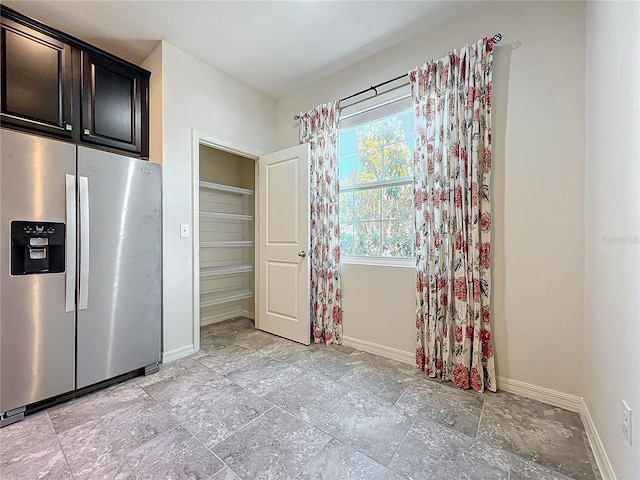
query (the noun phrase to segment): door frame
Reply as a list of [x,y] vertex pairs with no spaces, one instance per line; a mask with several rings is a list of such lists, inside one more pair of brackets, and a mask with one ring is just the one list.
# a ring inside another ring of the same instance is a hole
[[[254,192],[254,199],[257,199],[257,166],[258,158],[266,153],[238,144],[222,140],[204,132],[192,129],[191,165],[192,181],[192,214],[191,223],[192,227],[191,238],[192,288],[193,293],[192,302],[192,343],[194,352],[200,351],[200,277],[199,218],[200,214],[199,203],[199,166],[200,162],[199,147],[202,145],[244,157],[255,161],[256,182]],[[257,293],[254,284],[254,300],[257,304]],[[257,208],[253,220],[257,225]],[[256,328],[258,325],[258,318],[256,314]],[[256,265],[254,258],[254,266]]]

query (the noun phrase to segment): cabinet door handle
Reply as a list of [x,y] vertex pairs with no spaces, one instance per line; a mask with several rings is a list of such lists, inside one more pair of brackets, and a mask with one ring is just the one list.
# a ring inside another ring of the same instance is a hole
[[91,134],[90,130],[85,128],[84,130],[84,134],[86,135],[90,135]]

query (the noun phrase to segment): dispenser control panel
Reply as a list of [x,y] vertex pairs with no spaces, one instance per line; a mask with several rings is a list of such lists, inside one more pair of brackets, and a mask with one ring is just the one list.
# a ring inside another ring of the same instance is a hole
[[65,224],[56,222],[41,222],[11,221],[11,275],[21,275],[64,272],[65,266]]
[[28,235],[35,236],[46,236],[53,235],[59,231],[59,227],[55,224],[33,224],[29,223],[23,227],[23,231]]

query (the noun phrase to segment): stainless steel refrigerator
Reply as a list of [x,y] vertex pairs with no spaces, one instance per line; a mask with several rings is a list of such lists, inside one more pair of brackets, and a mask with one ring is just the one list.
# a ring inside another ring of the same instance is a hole
[[161,172],[158,164],[36,136],[2,129],[0,152],[0,299],[0,423],[6,425],[22,418],[25,406],[80,389],[144,367],[149,371],[156,369],[160,354],[161,310]]

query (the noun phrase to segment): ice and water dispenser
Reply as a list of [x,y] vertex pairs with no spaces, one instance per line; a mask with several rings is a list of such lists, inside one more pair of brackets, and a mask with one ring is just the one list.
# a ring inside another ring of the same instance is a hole
[[11,226],[11,275],[20,275],[65,272],[65,223],[12,221]]

